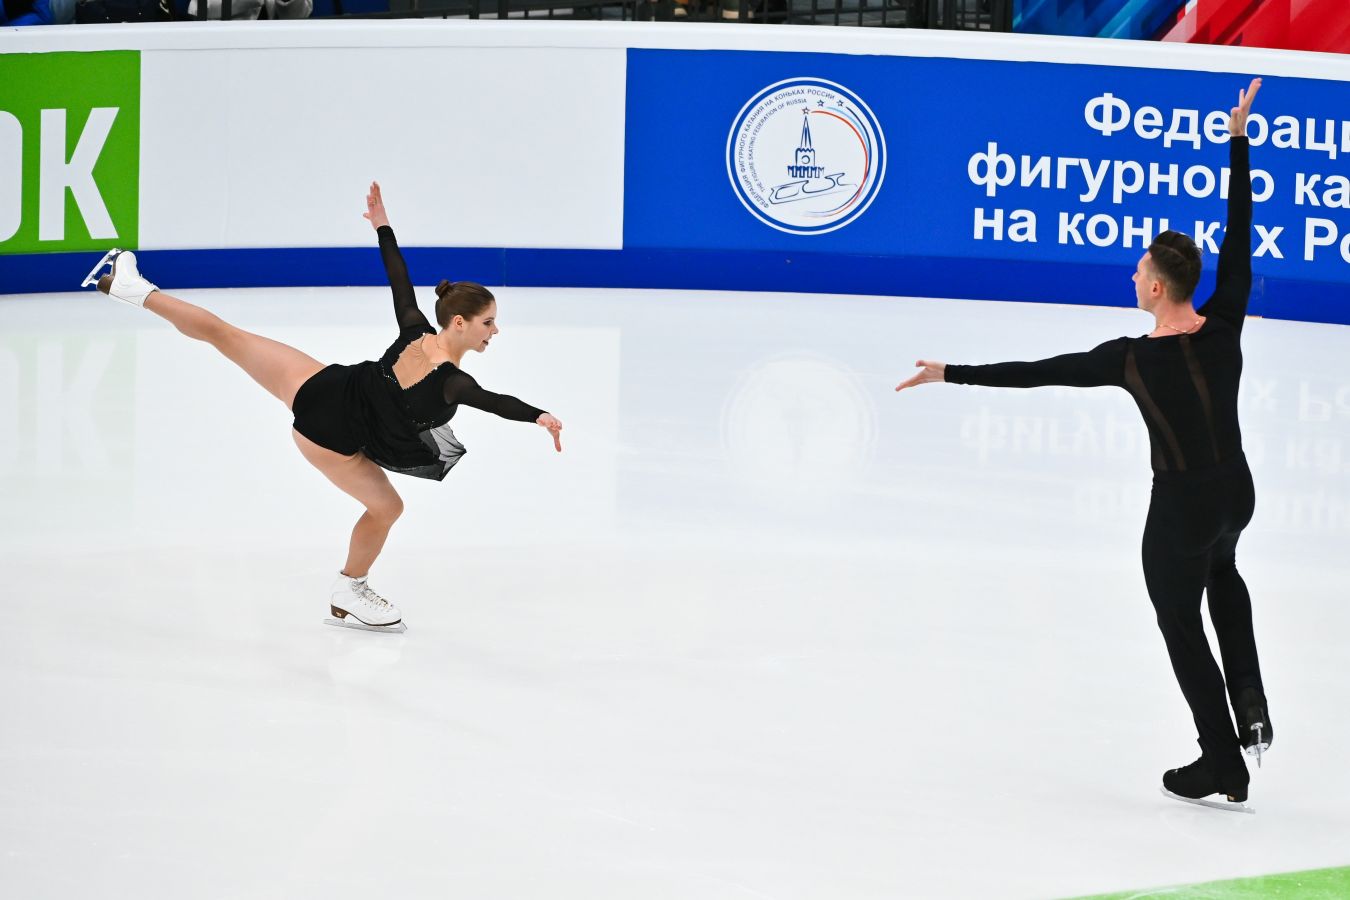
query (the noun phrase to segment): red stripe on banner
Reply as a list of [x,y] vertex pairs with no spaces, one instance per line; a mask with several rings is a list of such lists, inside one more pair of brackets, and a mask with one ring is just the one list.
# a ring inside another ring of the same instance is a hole
[[1172,24],[1165,27],[1159,39],[1164,41],[1247,46],[1312,51],[1350,53],[1350,17],[1346,13],[1346,0],[1305,0],[1297,4],[1287,0],[1198,0],[1197,4]]

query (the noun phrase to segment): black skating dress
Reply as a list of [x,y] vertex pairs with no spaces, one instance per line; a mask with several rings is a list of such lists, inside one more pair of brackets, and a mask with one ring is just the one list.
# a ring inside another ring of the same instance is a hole
[[413,341],[437,333],[418,307],[408,273],[391,228],[383,225],[377,231],[381,253],[392,290],[399,335],[379,360],[349,365],[329,365],[302,384],[293,401],[294,429],[321,447],[349,456],[359,452],[389,471],[441,481],[466,451],[448,424],[461,403],[515,421],[534,422],[545,412],[510,396],[484,391],[472,377],[448,361],[439,365],[420,381],[403,389],[393,374],[394,363]]

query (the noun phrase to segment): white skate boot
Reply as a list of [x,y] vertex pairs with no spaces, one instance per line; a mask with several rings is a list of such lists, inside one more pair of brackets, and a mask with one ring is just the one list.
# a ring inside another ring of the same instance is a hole
[[[149,293],[158,290],[157,286],[149,282],[141,276],[138,270],[135,254],[130,251],[121,251],[114,249],[106,254],[80,284],[84,287],[95,285],[102,292],[120,301],[133,305],[143,307],[145,300]],[[111,265],[111,273],[99,274],[105,265]]]
[[355,578],[339,574],[332,588],[330,600],[330,608],[333,618],[325,619],[326,624],[379,632],[401,633],[406,630],[400,611],[368,586],[365,577]]

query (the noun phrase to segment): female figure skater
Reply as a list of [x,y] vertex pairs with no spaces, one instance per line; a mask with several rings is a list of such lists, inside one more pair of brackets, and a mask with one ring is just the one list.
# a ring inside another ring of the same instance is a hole
[[[459,366],[466,351],[484,352],[498,330],[494,297],[486,288],[472,282],[439,282],[435,314],[441,330],[433,329],[417,305],[413,288],[386,214],[378,184],[371,184],[365,216],[375,229],[392,292],[399,336],[379,360],[349,365],[324,365],[293,347],[236,328],[208,311],[164,293],[139,274],[133,252],[110,252],[84,281],[116,299],[153,311],[189,337],[210,343],[294,412],[293,437],[302,455],[340,489],[366,507],[352,531],[347,559],[330,592],[331,624],[385,631],[404,631],[401,612],[367,585],[367,576],[404,504],[383,470],[441,480],[465,452],[448,424],[460,403],[513,420],[537,423],[549,431],[559,452],[561,421],[515,398],[485,391]],[[112,274],[97,274],[110,262]]]
[[[1235,547],[1253,512],[1254,488],[1242,448],[1236,401],[1242,365],[1240,341],[1251,286],[1250,243],[1252,201],[1246,121],[1261,81],[1255,78],[1230,113],[1230,187],[1227,228],[1220,252],[1215,293],[1197,311],[1191,301],[1202,268],[1199,249],[1191,238],[1170,230],[1159,235],[1139,261],[1133,278],[1138,306],[1154,315],[1156,327],[1147,337],[1114,339],[1088,351],[1038,361],[969,366],[919,360],[920,372],[897,387],[896,391],[932,382],[1027,388],[1046,385],[1122,387],[1131,394],[1149,429],[1154,474],[1151,503],[1143,536],[1142,557],[1146,583],[1175,673],[1195,720],[1202,754],[1197,761],[1162,775],[1165,795],[1220,808],[1245,809],[1249,779],[1241,750],[1259,758],[1273,738],[1256,651],[1249,594],[1235,566]],[[1206,592],[1225,670],[1220,674],[1202,628],[1200,602]],[[1225,680],[1238,728],[1236,735],[1225,701]],[[1220,793],[1227,801],[1201,799]]]

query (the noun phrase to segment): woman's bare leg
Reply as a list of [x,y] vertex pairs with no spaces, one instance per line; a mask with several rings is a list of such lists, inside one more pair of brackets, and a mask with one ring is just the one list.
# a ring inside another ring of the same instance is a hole
[[[144,307],[167,320],[186,336],[209,343],[290,408],[300,387],[324,366],[294,347],[239,329],[206,310],[160,291],[154,291],[147,297]],[[353,529],[344,574],[350,577],[364,577],[378,556],[393,525],[403,511],[403,503],[384,471],[360,453],[348,457],[320,446],[293,430],[293,437],[302,455],[336,486],[366,507]]]
[[383,469],[361,454],[346,456],[319,446],[293,429],[293,437],[303,456],[337,487],[363,504],[366,510],[358,520],[352,532],[347,560],[341,574],[356,578],[364,577],[381,551],[390,530],[403,511],[403,503]]
[[207,310],[159,291],[153,291],[146,299],[144,307],[167,320],[186,336],[209,343],[241,368],[260,385],[290,408],[300,386],[325,366],[306,354],[287,345],[237,328]]

